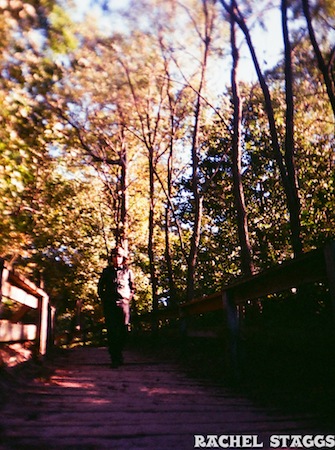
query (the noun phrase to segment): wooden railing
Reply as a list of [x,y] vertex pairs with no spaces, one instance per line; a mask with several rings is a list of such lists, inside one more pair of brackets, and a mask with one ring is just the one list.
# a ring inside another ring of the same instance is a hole
[[[224,287],[221,291],[180,304],[178,308],[171,309],[165,308],[141,316],[136,319],[137,323],[150,323],[157,329],[157,323],[172,323],[178,323],[182,335],[192,336],[216,337],[220,336],[224,339],[223,348],[228,371],[232,373],[233,377],[239,379],[243,370],[243,360],[246,354],[244,316],[246,305],[254,300],[263,300],[272,294],[276,294],[304,286],[309,284],[320,283],[328,289],[331,303],[333,324],[335,320],[335,242],[330,242],[323,248],[312,251],[294,259],[285,262],[248,278],[244,278]],[[198,321],[196,317],[204,319],[208,313],[213,313],[211,320],[206,322],[206,329],[201,328],[202,320]],[[215,315],[214,326],[212,321]],[[251,332],[255,334],[255,328]]]
[[333,317],[335,321],[335,242],[330,242],[324,247],[304,254],[297,258],[284,262],[250,277],[244,278],[224,287],[224,289],[213,294],[199,298],[180,304],[178,308],[171,309],[163,308],[153,313],[144,315],[139,318],[139,321],[150,321],[153,317],[157,320],[163,320],[171,318],[179,318],[184,319],[191,316],[222,310],[226,311],[227,322],[226,324],[231,331],[235,331],[238,326],[238,307],[249,301],[261,298],[269,295],[279,293],[294,288],[298,288],[309,283],[319,282],[323,282],[328,285],[332,305]]
[[180,305],[182,316],[203,313],[225,308],[227,297],[232,301],[234,305],[243,305],[245,302],[263,297],[268,295],[282,292],[288,289],[297,288],[309,283],[321,281],[328,284],[331,295],[333,307],[333,312],[335,305],[335,243],[333,242],[323,248],[306,253],[299,257],[282,263],[272,268],[263,271],[255,275],[240,280],[227,286],[221,291],[211,295],[196,299],[190,302]]
[[[35,341],[37,353],[43,355],[46,353],[48,340],[52,321],[52,310],[49,305],[49,298],[46,292],[26,278],[18,274],[8,266],[4,260],[0,258],[1,303],[7,299],[15,302],[19,305],[14,314],[6,320],[0,318],[0,343],[28,341]],[[37,310],[37,320],[33,323],[23,324],[24,316],[31,310]]]

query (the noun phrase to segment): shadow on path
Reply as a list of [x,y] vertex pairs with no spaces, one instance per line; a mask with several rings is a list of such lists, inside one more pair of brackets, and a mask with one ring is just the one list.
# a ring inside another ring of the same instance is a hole
[[142,449],[159,450],[186,450],[194,448],[194,435],[242,435],[257,435],[265,450],[269,447],[269,436],[273,434],[312,434],[319,431],[316,427],[314,417],[308,414],[283,414],[272,408],[257,406],[244,397],[221,385],[185,372],[176,361],[162,350],[160,354],[149,349],[130,345],[125,354],[125,365],[117,369],[110,369],[108,354],[106,348],[80,347],[58,353],[49,364],[50,376],[40,376],[20,384],[16,383],[7,397],[8,401],[2,409],[1,450],[19,449],[36,450],[98,450],[102,449],[119,450],[138,450]]

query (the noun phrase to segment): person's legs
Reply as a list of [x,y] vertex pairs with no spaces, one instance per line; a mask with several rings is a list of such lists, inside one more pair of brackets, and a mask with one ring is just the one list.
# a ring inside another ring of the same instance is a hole
[[115,307],[113,308],[112,304],[108,303],[106,303],[102,306],[104,306],[104,312],[105,324],[107,331],[107,347],[112,362],[113,360],[113,356],[115,356],[115,312]]
[[117,366],[123,363],[123,357],[122,353],[124,345],[125,339],[125,335],[124,314],[122,308],[118,307],[113,312],[113,317],[111,331],[111,350],[112,364]]
[[113,305],[114,306],[106,305],[104,309],[105,315],[105,322],[107,330],[107,336],[108,348],[110,356],[111,356],[112,366],[117,367],[123,363],[123,350],[126,339],[128,328],[128,318],[127,314],[128,310],[122,305],[119,306]]
[[124,302],[121,306],[120,308],[122,312],[122,317],[120,321],[120,333],[119,337],[120,359],[121,363],[123,363],[123,355],[122,353],[127,339],[129,326],[130,314],[129,308],[129,304],[128,302]]
[[105,321],[107,332],[107,345],[109,354],[112,360],[113,356],[114,339],[113,332],[113,325],[111,321],[111,320],[106,319]]

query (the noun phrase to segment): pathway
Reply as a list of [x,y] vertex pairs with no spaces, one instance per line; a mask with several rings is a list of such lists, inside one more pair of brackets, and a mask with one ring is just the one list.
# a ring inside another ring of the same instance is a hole
[[110,369],[106,348],[76,348],[56,357],[53,364],[56,368],[49,380],[36,379],[18,387],[12,395],[10,400],[1,411],[0,450],[98,450],[102,449],[117,450],[139,450],[143,449],[158,450],[188,450],[194,448],[194,435],[258,435],[257,443],[264,443],[263,449],[269,448],[269,436],[275,434],[311,434],[313,427],[313,418],[306,416],[281,415],[277,412],[255,407],[250,401],[232,394],[229,390],[203,381],[189,378],[173,363],[162,358],[158,360],[130,351],[125,353],[126,364],[118,369]]

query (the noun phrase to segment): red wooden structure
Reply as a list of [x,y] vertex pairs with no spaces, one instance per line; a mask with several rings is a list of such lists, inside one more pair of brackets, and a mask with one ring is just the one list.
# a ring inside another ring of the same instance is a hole
[[[7,265],[5,261],[0,259],[1,302],[8,300],[20,304],[15,313],[6,320],[0,318],[0,343],[9,342],[35,341],[37,353],[41,355],[46,354],[48,338],[50,336],[53,312],[49,304],[49,298],[46,292],[26,278],[18,274]],[[37,320],[33,323],[23,323],[24,316],[32,309],[37,311]]]

